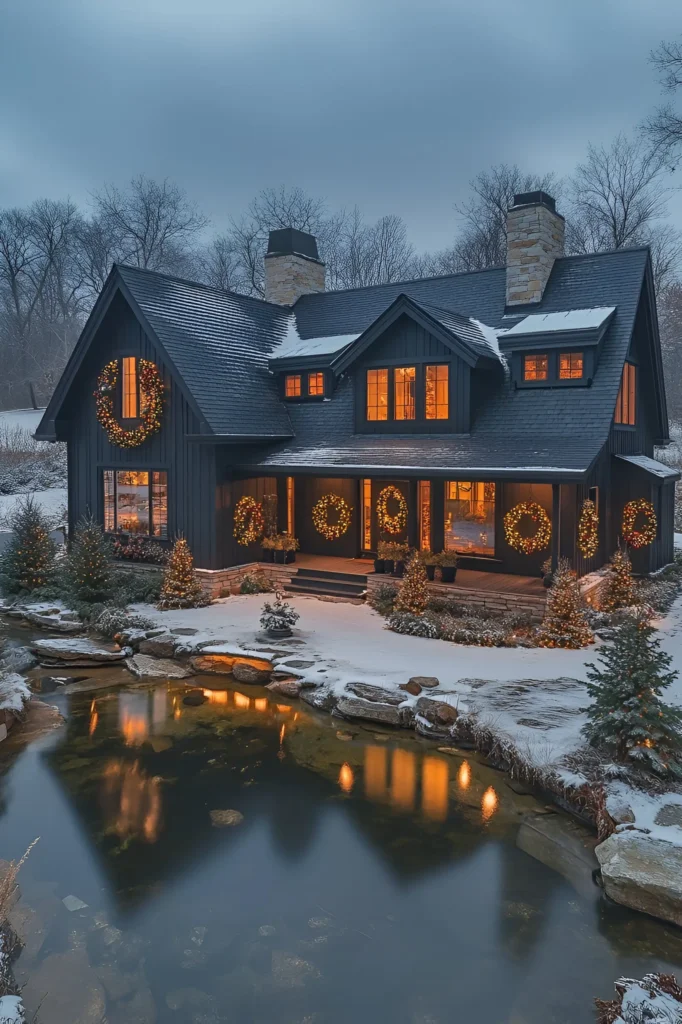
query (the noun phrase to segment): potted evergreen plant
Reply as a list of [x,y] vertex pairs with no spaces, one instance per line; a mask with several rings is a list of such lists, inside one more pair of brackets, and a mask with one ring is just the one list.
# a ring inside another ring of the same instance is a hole
[[275,559],[275,553],[277,541],[276,536],[264,536],[261,541],[262,553],[262,561],[272,563]]
[[375,568],[379,563],[383,568],[376,570],[384,573],[391,574],[394,568],[393,553],[394,546],[392,542],[382,540],[378,542],[377,551],[377,559],[375,562]]
[[394,567],[394,575],[398,577],[404,576],[406,563],[409,557],[409,545],[406,543],[396,543],[393,545]]
[[419,554],[420,561],[424,564],[426,571],[428,580],[432,582],[435,578],[435,572],[437,565],[437,556],[431,550],[422,550]]
[[283,601],[281,593],[277,593],[274,603],[266,601],[263,606],[260,621],[261,626],[272,639],[287,637],[291,635],[292,628],[301,616],[288,603]]
[[288,564],[294,562],[296,557],[295,553],[299,548],[299,542],[297,538],[287,533],[279,534],[278,540],[281,546],[278,550],[282,551],[281,564]]
[[441,573],[441,579],[443,583],[452,583],[455,581],[458,562],[458,557],[455,551],[442,551],[438,557],[438,563]]

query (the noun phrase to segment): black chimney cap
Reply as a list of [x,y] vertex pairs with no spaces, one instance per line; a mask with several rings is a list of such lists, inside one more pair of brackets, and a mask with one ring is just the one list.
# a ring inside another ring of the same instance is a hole
[[311,234],[292,228],[284,228],[270,231],[269,236],[267,255],[283,255],[298,254],[310,259],[319,260],[316,238]]
[[533,191],[514,195],[513,204],[512,208],[520,206],[533,205],[543,205],[556,213],[556,203],[554,198],[547,193],[541,190]]

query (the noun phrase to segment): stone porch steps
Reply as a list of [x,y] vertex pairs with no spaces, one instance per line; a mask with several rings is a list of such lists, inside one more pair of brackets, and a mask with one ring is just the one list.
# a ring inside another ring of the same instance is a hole
[[367,586],[367,576],[356,574],[330,571],[299,568],[289,583],[285,584],[287,592],[309,594],[315,596],[331,596],[353,598],[362,598]]

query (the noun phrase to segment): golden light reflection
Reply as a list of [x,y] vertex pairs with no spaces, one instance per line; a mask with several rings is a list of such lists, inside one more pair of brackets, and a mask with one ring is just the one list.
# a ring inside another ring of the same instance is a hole
[[466,789],[469,787],[471,780],[471,769],[468,762],[464,761],[460,766],[457,777],[458,786],[462,789]]
[[149,734],[149,705],[146,693],[139,694],[135,693],[119,693],[119,727],[127,746],[139,746],[146,740]]
[[416,785],[416,759],[413,752],[399,749],[395,749],[392,754],[391,775],[391,803],[398,808],[409,810],[414,808]]
[[491,785],[482,796],[482,812],[484,820],[490,819],[496,810],[498,805],[498,798],[496,792]]
[[422,769],[422,809],[425,816],[433,820],[442,821],[447,818],[448,803],[449,767],[443,759],[427,756],[423,758]]
[[258,698],[254,700],[254,709],[259,712],[266,712],[268,709],[268,702],[267,698]]
[[344,763],[340,769],[338,782],[340,787],[343,792],[347,793],[351,793],[354,783],[354,774],[352,768],[348,763]]
[[364,776],[365,794],[369,800],[384,800],[387,792],[387,752],[385,748],[373,745],[369,745],[364,748]]
[[203,694],[208,700],[210,703],[224,705],[228,705],[228,691],[226,690],[222,691],[218,690],[203,689]]
[[292,709],[290,705],[283,705],[277,704],[276,707],[278,712],[283,713],[287,713],[291,712]]
[[152,699],[152,721],[155,732],[163,727],[168,716],[168,694],[166,685],[155,688]]
[[89,736],[92,737],[96,730],[98,722],[99,717],[98,713],[96,709],[96,701],[94,700],[91,702],[90,711]]
[[281,727],[279,735],[279,738],[280,746],[283,742],[286,730],[286,726],[284,723]]
[[129,763],[119,760],[112,760],[105,767],[103,779],[102,800],[109,831],[112,831],[122,839],[137,838],[152,844],[158,840],[161,826],[162,808],[161,782],[159,777],[149,777],[137,762]]
[[250,708],[251,703],[250,698],[243,694],[237,691],[234,691],[234,701],[235,707],[240,708],[245,710]]

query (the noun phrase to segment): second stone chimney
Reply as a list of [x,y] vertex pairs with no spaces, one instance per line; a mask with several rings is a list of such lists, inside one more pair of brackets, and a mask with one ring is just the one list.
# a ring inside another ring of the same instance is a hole
[[564,218],[556,212],[555,200],[545,192],[540,190],[516,195],[512,207],[508,210],[507,224],[506,306],[531,304],[540,302],[555,259],[564,255],[564,243],[565,223]]
[[325,264],[319,260],[316,238],[308,233],[291,228],[270,231],[268,249],[265,258],[265,297],[267,301],[283,305],[292,305],[301,295],[325,291]]

